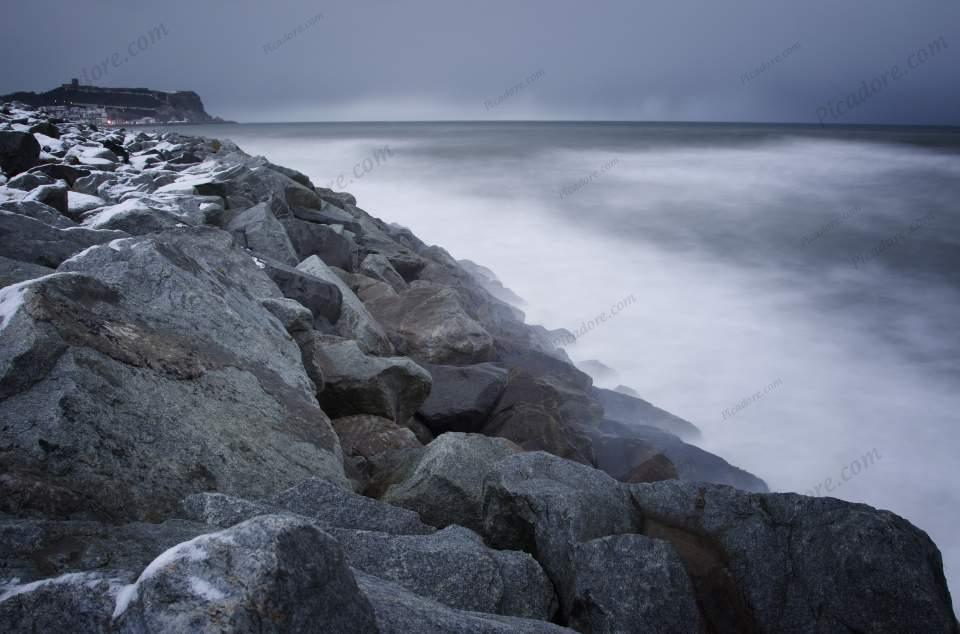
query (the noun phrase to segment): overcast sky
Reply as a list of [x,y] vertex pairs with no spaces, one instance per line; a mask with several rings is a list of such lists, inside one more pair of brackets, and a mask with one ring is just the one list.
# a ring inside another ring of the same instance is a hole
[[[960,3],[956,0],[615,0],[597,2],[497,0],[473,3],[451,0],[398,1],[204,0],[150,2],[9,0],[4,8],[4,37],[0,39],[0,92],[47,90],[74,77],[99,76],[98,85],[197,90],[210,113],[239,121],[554,119],[746,121],[960,124]],[[130,44],[159,26],[167,33],[130,56]],[[939,39],[940,50],[918,65],[919,53]],[[867,97],[850,98],[875,78],[874,88]],[[269,45],[300,27],[300,33],[278,46]],[[530,84],[495,102],[532,75]],[[894,80],[893,68],[899,65],[906,75]],[[108,62],[116,51],[119,65]],[[106,71],[95,69],[108,59]]]

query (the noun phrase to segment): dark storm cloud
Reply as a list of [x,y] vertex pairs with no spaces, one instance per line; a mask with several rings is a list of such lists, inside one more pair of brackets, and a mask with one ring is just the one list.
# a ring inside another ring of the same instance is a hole
[[[100,77],[99,85],[197,90],[212,113],[239,120],[408,119],[630,119],[818,122],[818,109],[847,99],[867,82],[942,37],[947,46],[931,59],[845,115],[840,123],[960,124],[960,3],[950,0],[833,2],[686,0],[583,2],[561,1],[460,3],[439,0],[399,3],[380,1],[197,2],[129,3],[101,0],[81,3],[24,1],[4,8],[5,36],[0,42],[0,55],[4,62],[0,92],[49,89],[121,55]],[[492,110],[483,104],[542,69],[543,77]],[[133,57],[127,55],[130,44],[159,25],[167,27],[165,37]]]

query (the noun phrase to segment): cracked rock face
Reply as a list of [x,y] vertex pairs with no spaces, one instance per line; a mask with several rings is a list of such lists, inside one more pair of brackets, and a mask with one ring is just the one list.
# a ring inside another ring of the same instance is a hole
[[314,396],[295,343],[250,293],[278,294],[260,270],[219,231],[182,231],[100,247],[76,256],[55,275],[2,290],[0,300],[5,314],[3,332],[9,343],[0,348],[0,433],[6,450],[1,458],[6,476],[1,482],[5,512],[124,519],[156,518],[190,492],[216,489],[226,492],[271,494],[309,476],[324,474],[344,481],[337,438]]

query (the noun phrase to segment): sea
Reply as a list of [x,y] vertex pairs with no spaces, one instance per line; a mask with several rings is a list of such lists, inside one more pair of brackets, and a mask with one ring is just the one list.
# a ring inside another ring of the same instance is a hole
[[489,268],[523,300],[528,322],[577,333],[567,351],[576,362],[598,361],[610,369],[591,364],[597,383],[605,387],[628,386],[652,403],[695,423],[704,431],[701,446],[758,475],[774,490],[826,495],[894,511],[926,531],[939,544],[955,598],[960,592],[960,249],[960,128],[584,122],[436,122],[247,124],[161,128],[232,140],[247,152],[305,172],[315,184],[354,193],[360,207],[386,221],[406,226],[423,239]]

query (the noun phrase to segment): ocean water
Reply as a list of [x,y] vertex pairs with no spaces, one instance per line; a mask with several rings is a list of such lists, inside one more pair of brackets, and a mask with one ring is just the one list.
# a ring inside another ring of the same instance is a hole
[[185,133],[231,138],[245,150],[307,173],[316,184],[353,192],[361,207],[387,221],[406,225],[427,242],[489,267],[523,299],[529,322],[584,332],[567,351],[577,361],[596,359],[617,371],[597,383],[632,387],[648,400],[697,424],[704,432],[703,446],[765,479],[773,490],[828,495],[892,510],[927,531],[939,544],[956,596],[960,591],[960,492],[956,473],[960,426],[960,129],[855,127],[827,130],[808,126],[520,123],[388,123],[231,125],[181,128]]

